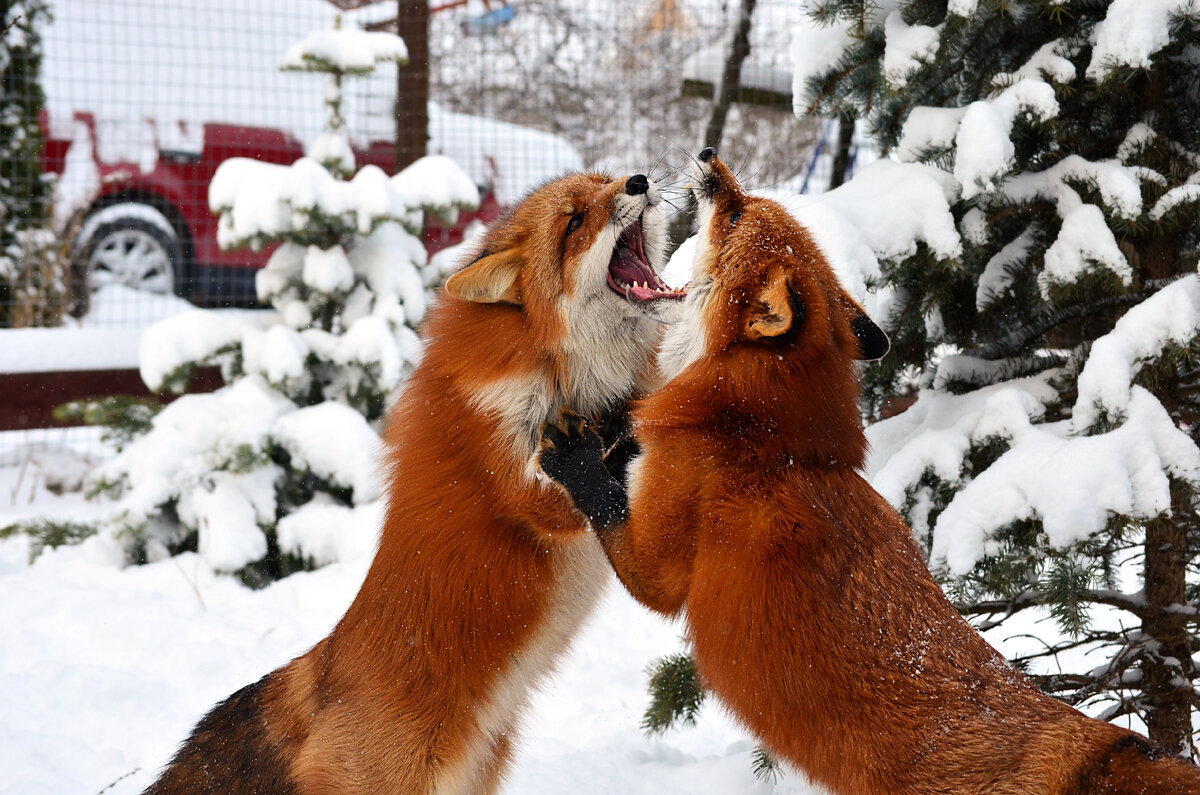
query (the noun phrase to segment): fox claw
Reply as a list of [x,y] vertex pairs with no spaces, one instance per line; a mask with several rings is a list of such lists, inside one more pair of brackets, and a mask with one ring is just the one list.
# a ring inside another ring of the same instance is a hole
[[579,471],[594,459],[598,462],[602,460],[603,444],[599,436],[586,418],[569,411],[564,411],[556,422],[543,425],[537,456],[538,469],[542,474],[560,483],[572,473]]

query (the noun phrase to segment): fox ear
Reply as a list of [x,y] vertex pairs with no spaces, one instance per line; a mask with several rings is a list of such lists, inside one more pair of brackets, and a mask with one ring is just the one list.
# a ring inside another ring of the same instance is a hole
[[851,323],[852,329],[860,343],[861,351],[860,359],[867,361],[879,360],[890,351],[890,341],[886,333],[869,317],[865,313],[857,313]]
[[785,273],[781,270],[776,272],[767,286],[762,289],[751,304],[746,314],[744,327],[747,338],[752,341],[777,338],[789,332],[803,316],[803,306],[795,304]]
[[517,284],[517,280],[523,262],[511,248],[493,253],[487,253],[450,277],[445,284],[446,292],[453,297],[472,302],[522,304]]

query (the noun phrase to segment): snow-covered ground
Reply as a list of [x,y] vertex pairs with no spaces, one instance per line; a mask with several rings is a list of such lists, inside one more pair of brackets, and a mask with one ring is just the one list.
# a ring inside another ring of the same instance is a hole
[[[197,555],[187,554],[146,566],[121,568],[98,540],[45,552],[30,566],[26,539],[0,541],[0,694],[0,793],[135,793],[145,787],[201,715],[218,700],[308,648],[332,627],[356,592],[370,558],[295,575],[260,591],[250,591],[228,576],[216,575]],[[532,704],[508,793],[815,793],[800,775],[788,774],[772,785],[756,781],[752,772],[753,742],[712,704],[707,705],[697,727],[647,739],[638,727],[647,700],[645,666],[656,657],[679,649],[680,628],[651,616],[614,584],[559,673]],[[37,486],[28,470],[15,494],[18,467],[0,468],[0,527],[23,515],[82,517],[96,512],[76,494],[57,497]]]
[[[145,787],[198,719],[216,701],[307,649],[330,629],[352,599],[366,571],[370,555],[288,578],[260,591],[248,590],[231,577],[216,574],[196,553],[122,569],[117,551],[97,539],[44,553],[30,566],[27,538],[0,540],[0,679],[0,793],[135,793]],[[645,668],[653,659],[681,648],[681,626],[660,620],[637,605],[615,582],[560,670],[531,705],[508,793],[821,793],[797,773],[785,773],[775,784],[756,781],[752,772],[753,741],[710,700],[696,726],[648,739],[638,727],[647,701]],[[0,528],[22,517],[88,519],[102,510],[73,492],[55,496],[45,489],[45,474],[72,470],[71,452],[41,451],[23,466],[0,467]],[[1032,651],[1056,631],[1047,616],[1030,611],[988,636],[1007,654]],[[1078,658],[1062,661],[1065,670],[1084,668]],[[1097,613],[1097,624],[1116,620],[1114,615]]]

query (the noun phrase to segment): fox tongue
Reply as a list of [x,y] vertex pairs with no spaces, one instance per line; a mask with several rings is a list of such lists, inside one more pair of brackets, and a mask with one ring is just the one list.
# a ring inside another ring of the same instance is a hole
[[640,302],[652,301],[662,299],[683,299],[685,291],[668,289],[656,274],[646,258],[643,246],[642,230],[639,222],[630,225],[622,233],[610,260],[607,276],[608,284],[614,292],[627,298]]
[[609,270],[612,276],[621,283],[627,284],[644,283],[652,285],[657,285],[659,281],[657,276],[649,266],[630,248],[623,246],[618,249],[611,262]]

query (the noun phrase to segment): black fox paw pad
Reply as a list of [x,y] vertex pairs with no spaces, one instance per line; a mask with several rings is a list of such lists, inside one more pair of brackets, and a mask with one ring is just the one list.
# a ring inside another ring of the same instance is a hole
[[565,411],[555,423],[547,423],[543,426],[538,451],[538,465],[542,472],[554,480],[562,481],[567,469],[577,469],[581,462],[593,458],[599,460],[602,453],[603,442],[585,417]]

